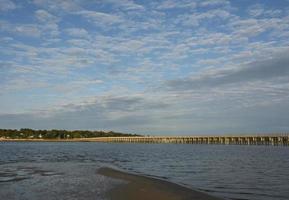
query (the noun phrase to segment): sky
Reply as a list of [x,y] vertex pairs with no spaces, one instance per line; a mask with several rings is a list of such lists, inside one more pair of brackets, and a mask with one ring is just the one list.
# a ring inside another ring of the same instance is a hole
[[275,133],[289,132],[289,0],[209,0],[167,0],[161,1],[137,0],[0,0],[0,128],[9,128],[109,130],[150,135],[192,135],[225,134]]

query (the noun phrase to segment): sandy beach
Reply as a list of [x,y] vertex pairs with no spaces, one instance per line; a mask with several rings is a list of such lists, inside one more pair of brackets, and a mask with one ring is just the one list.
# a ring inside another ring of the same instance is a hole
[[131,174],[119,171],[114,169],[108,168],[101,168],[98,172],[99,174],[116,179],[124,180],[126,183],[116,187],[111,190],[107,193],[108,198],[112,200],[136,200],[134,199],[143,200],[203,200],[221,200],[221,198],[214,197],[202,192],[192,190],[170,182],[154,178]]

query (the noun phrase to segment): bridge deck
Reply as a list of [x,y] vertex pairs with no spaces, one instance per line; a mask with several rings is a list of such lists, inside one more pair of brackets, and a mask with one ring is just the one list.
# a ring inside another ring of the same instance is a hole
[[116,142],[137,143],[169,143],[204,144],[226,144],[249,145],[278,145],[289,146],[289,134],[283,134],[281,135],[262,135],[248,136],[157,136],[123,137],[106,137],[94,138],[93,141],[102,142]]

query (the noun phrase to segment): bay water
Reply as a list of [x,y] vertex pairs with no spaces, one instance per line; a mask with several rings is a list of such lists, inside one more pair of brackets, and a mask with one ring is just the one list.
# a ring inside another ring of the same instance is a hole
[[278,146],[214,145],[179,144],[155,144],[74,142],[1,142],[0,147],[0,199],[18,200],[55,199],[75,199],[79,200],[106,199],[105,194],[111,188],[121,183],[121,181],[111,179],[97,174],[97,170],[101,167],[107,166],[129,172],[162,179],[179,184],[192,189],[206,192],[212,195],[221,197],[225,199],[246,200],[289,200],[289,148]]

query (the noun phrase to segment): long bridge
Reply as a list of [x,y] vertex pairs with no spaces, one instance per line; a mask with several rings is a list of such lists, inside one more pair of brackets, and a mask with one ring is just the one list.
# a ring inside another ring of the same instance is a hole
[[88,141],[103,142],[129,143],[169,143],[192,144],[215,144],[238,145],[272,145],[289,146],[289,134],[280,134],[276,135],[254,135],[248,136],[249,135],[216,136],[147,136],[125,137],[106,137],[92,138],[88,139]]

